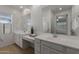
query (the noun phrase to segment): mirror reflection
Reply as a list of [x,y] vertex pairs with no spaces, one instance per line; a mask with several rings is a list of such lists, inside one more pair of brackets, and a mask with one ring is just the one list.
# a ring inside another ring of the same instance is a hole
[[67,21],[68,15],[59,15],[57,16],[56,17],[56,33],[59,34],[67,34]]

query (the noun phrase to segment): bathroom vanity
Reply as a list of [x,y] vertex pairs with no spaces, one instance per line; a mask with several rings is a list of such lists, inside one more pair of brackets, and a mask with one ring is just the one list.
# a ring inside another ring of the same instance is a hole
[[31,36],[27,35],[23,36],[23,40],[22,38],[24,45],[23,45],[25,48],[30,47],[34,48],[34,44],[35,38]]
[[75,36],[71,36],[61,35],[57,35],[57,37],[54,37],[54,34],[47,33],[43,33],[45,34],[42,34],[36,37],[35,40],[35,53],[38,54],[78,54],[79,52],[79,37]]
[[14,36],[15,42],[20,48],[23,48],[23,44],[22,39],[25,34],[25,33],[21,31],[16,31],[18,32],[14,32]]
[[15,32],[14,35],[15,42],[20,48],[24,49],[30,47],[34,48],[34,43],[35,39],[32,35],[31,37],[30,35],[23,32]]

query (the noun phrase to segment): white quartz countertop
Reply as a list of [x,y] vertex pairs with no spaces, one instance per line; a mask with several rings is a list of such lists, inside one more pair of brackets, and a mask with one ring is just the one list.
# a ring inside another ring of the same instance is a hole
[[28,35],[24,35],[26,36],[23,36],[23,39],[28,41],[32,43],[34,43],[35,38]]
[[79,37],[77,36],[73,36],[61,35],[57,35],[57,37],[53,37],[54,35],[50,33],[46,33],[42,34],[36,37],[38,39],[42,40],[47,41],[58,44],[63,45],[65,46],[74,48],[79,49]]
[[28,36],[30,35],[26,35],[22,37],[24,38],[28,38],[32,40],[35,40],[34,37]]

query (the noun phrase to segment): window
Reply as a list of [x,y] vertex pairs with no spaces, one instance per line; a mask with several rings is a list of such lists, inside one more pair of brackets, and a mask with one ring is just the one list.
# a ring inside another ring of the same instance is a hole
[[5,14],[1,13],[3,14],[0,14],[0,34],[5,34],[10,33],[11,29],[11,15]]
[[11,17],[9,16],[0,16],[0,23],[10,23],[11,21]]

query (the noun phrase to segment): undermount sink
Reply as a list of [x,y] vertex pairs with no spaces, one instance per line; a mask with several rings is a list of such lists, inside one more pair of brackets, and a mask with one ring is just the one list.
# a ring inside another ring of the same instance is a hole
[[35,34],[30,34],[29,36],[34,37],[38,36]]
[[62,36],[58,35],[53,35],[49,37],[47,37],[47,39],[60,41],[64,41],[65,43],[66,39],[66,38]]
[[52,36],[55,38],[59,37],[55,34]]

